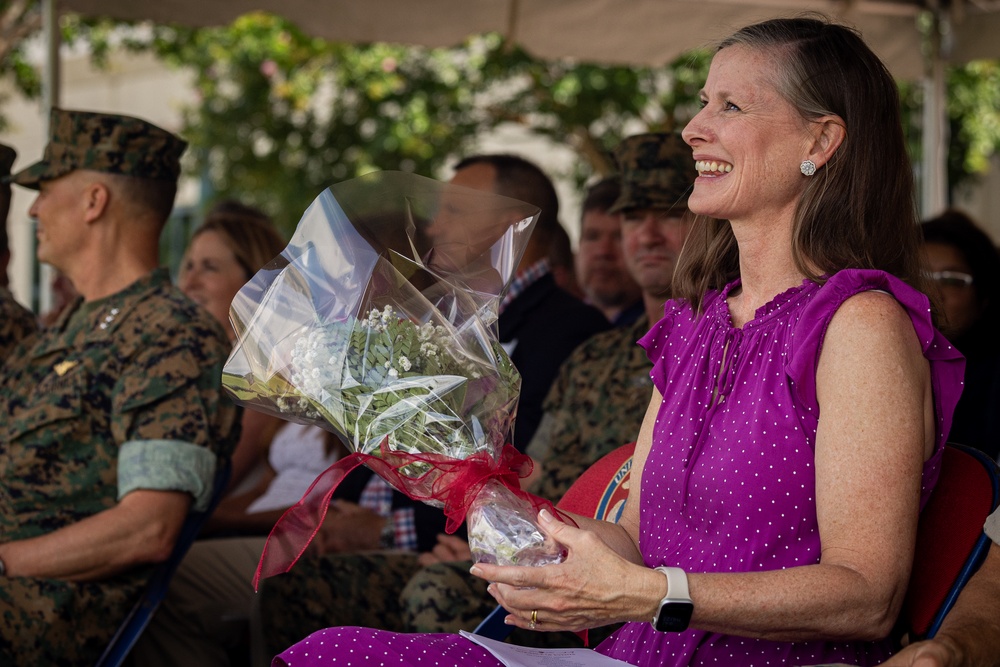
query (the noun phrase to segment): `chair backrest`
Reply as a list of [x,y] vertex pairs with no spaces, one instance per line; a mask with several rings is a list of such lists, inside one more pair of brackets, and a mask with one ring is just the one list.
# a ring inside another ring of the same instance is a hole
[[933,637],[964,586],[980,566],[990,548],[990,541],[983,531],[985,519],[997,506],[1000,495],[1000,479],[996,463],[980,451],[950,442],[945,448],[939,480],[919,520],[915,557],[907,594],[900,619],[902,631],[909,633],[913,640]]
[[218,465],[213,482],[213,493],[208,507],[204,511],[191,513],[187,516],[170,555],[167,559],[155,566],[141,597],[128,613],[96,664],[99,667],[119,667],[123,662],[146,627],[165,596],[171,579],[180,563],[197,537],[205,521],[211,514],[223,496],[229,480],[231,471],[231,463],[228,459]]
[[[557,508],[580,515],[615,522],[620,518],[628,493],[634,443],[629,443],[603,456],[585,471],[571,486],[557,504]],[[475,634],[501,641],[509,635],[514,626],[505,625],[504,620],[508,612],[499,605],[473,630]]]
[[635,444],[631,443],[618,448],[602,457],[586,470],[571,486],[557,504],[558,508],[584,516],[589,516],[601,520],[616,522],[621,515],[627,496],[632,460]]

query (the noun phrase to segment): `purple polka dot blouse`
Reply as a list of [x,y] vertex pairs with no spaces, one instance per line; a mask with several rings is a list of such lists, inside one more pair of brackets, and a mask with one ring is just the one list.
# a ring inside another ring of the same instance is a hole
[[[820,546],[815,509],[813,450],[819,414],[815,388],[815,373],[826,329],[837,308],[850,296],[873,288],[891,294],[906,308],[931,367],[938,433],[936,451],[924,466],[921,505],[926,501],[937,479],[942,450],[960,392],[964,366],[961,356],[932,326],[927,297],[893,277],[878,271],[847,270],[836,273],[822,286],[809,281],[776,297],[741,328],[733,328],[724,298],[739,282],[706,296],[703,315],[695,318],[686,304],[668,301],[664,317],[640,342],[653,362],[652,379],[663,397],[654,432],[652,448],[643,472],[640,505],[640,548],[647,566],[679,566],[690,572],[747,572],[778,569],[819,562]],[[644,666],[687,665],[807,665],[828,662],[868,665],[881,663],[895,648],[887,642],[775,642],[689,630],[683,633],[658,633],[647,623],[630,623],[596,649],[631,664]],[[402,635],[361,628],[334,628],[315,633],[275,658],[274,666],[311,667],[322,665],[500,665],[483,649],[458,635]]]
[[[960,392],[964,365],[961,355],[932,327],[927,297],[893,277],[877,271],[845,270],[834,275],[822,286],[809,281],[774,298],[740,329],[732,327],[725,297],[738,282],[706,298],[703,317],[694,318],[689,306],[668,301],[663,319],[640,341],[653,362],[652,380],[664,399],[657,416],[650,455],[643,470],[640,506],[640,548],[647,566],[679,566],[690,572],[753,572],[818,563],[821,552],[815,510],[814,445],[819,415],[814,378],[825,332],[834,313],[848,297],[872,288],[890,293],[906,308],[931,367],[938,428],[935,453],[924,466],[921,503],[925,503],[938,476],[941,453]],[[893,649],[890,643],[774,642],[691,630],[678,634],[658,633],[647,623],[630,623],[597,650],[635,665],[807,665],[834,661],[863,666],[883,661]]]

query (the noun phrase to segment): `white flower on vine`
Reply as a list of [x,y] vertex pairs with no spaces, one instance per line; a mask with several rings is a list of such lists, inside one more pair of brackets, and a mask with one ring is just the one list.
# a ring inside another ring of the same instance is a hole
[[409,359],[405,356],[401,356],[399,360],[399,364],[403,371],[408,371],[411,369],[412,365]]
[[390,368],[388,372],[388,376],[390,377],[397,378],[399,375],[398,371],[394,368]]

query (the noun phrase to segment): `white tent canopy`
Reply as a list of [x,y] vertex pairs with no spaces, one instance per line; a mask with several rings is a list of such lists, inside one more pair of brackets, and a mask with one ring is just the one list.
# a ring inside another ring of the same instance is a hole
[[418,0],[320,0],[159,0],[150,3],[131,0],[58,0],[60,9],[91,15],[197,26],[222,25],[249,11],[262,10],[283,15],[309,33],[332,40],[359,42],[381,41],[436,46],[454,46],[471,34],[497,31],[542,58],[572,57],[596,62],[659,65],[692,48],[708,44],[744,24],[772,16],[818,11],[856,25],[899,78],[914,79],[924,75],[916,17],[928,7],[948,7],[941,11],[951,19],[955,47],[952,55],[957,61],[1000,56],[996,35],[1000,34],[1000,2],[993,0],[704,0]]
[[[158,0],[149,3],[132,0],[43,0],[58,3],[58,9],[87,15],[193,26],[225,25],[246,12],[261,10],[281,14],[311,34],[333,40],[365,43],[379,41],[449,47],[476,33],[497,31],[537,56],[623,64],[663,65],[689,49],[708,45],[742,25],[769,17],[816,11],[856,26],[898,79],[927,81],[925,117],[922,214],[936,214],[946,203],[946,150],[943,71],[945,63],[1000,57],[1000,0],[363,0]],[[930,19],[932,39],[927,39],[920,29],[920,18]]]

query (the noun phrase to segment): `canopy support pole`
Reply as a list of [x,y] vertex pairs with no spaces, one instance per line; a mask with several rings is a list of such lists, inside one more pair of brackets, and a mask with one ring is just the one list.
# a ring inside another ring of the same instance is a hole
[[[61,34],[56,0],[41,0],[42,18],[42,31],[45,48],[44,71],[42,79],[42,110],[44,118],[42,125],[45,137],[50,136],[50,109],[60,106],[61,90],[61,65],[60,56]],[[48,313],[53,307],[54,303],[52,285],[57,273],[50,264],[41,264],[38,268],[38,307],[40,313]],[[37,258],[32,257],[32,262],[37,262]]]
[[923,166],[920,213],[922,220],[935,216],[942,212],[948,204],[947,163],[947,153],[948,131],[946,106],[945,51],[942,47],[948,23],[942,10],[939,8],[933,11],[931,28],[928,43],[929,51],[926,64],[926,75],[924,80],[922,138]]

